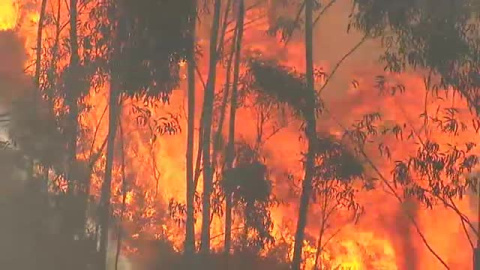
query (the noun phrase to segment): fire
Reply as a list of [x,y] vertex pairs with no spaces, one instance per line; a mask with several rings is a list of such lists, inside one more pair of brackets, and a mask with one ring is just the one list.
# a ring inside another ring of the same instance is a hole
[[[168,217],[166,210],[171,198],[180,203],[185,201],[184,164],[185,148],[185,132],[175,135],[152,138],[154,128],[152,124],[168,114],[176,120],[182,131],[186,131],[186,93],[184,85],[175,91],[169,105],[144,103],[133,99],[125,99],[123,103],[119,140],[124,146],[125,168],[116,163],[112,191],[115,217],[121,215],[123,181],[127,181],[126,210],[124,214],[124,221],[128,237],[135,240],[144,236],[152,238],[167,238],[174,243],[177,250],[181,250],[183,241],[183,229]],[[407,249],[412,249],[416,256],[415,269],[440,269],[438,264],[420,243],[414,231],[409,231],[409,225],[402,225],[407,231],[401,234],[397,228],[401,207],[392,196],[380,190],[359,192],[359,200],[367,209],[356,225],[346,224],[337,235],[334,230],[326,233],[325,238],[333,237],[322,250],[318,263],[326,269],[363,270],[375,269],[382,270],[397,270],[408,269]],[[424,101],[418,98],[423,89],[421,78],[418,74],[403,74],[398,79],[404,81],[407,89],[406,93],[397,97],[378,97],[372,86],[373,71],[358,75],[361,88],[351,87],[344,98],[330,98],[334,114],[343,122],[351,123],[366,113],[375,109],[381,109],[387,119],[399,121],[412,121],[413,126],[420,127],[422,123],[415,117],[424,111]],[[440,208],[433,211],[418,209],[416,214],[421,228],[432,243],[455,269],[468,269],[470,262],[468,258],[457,254],[456,249],[466,243],[455,216]],[[98,89],[92,89],[84,101],[90,109],[81,114],[80,123],[85,132],[79,141],[82,145],[77,158],[88,161],[92,152],[100,148],[108,132],[108,118],[105,114],[108,98],[108,84]],[[279,45],[278,38],[264,35],[268,25],[266,20],[260,20],[248,27],[245,39],[245,52],[260,51],[265,56],[277,57],[283,64],[302,70],[304,65],[301,42],[292,41],[288,48]],[[291,124],[264,145],[265,150],[268,154],[267,165],[275,169],[289,168],[295,176],[301,177],[300,151],[306,146],[298,140],[298,122]],[[275,224],[273,230],[276,242],[285,241],[292,249],[294,228],[292,221],[296,219],[297,197],[292,197],[290,187],[285,183],[283,171],[272,172],[275,194],[284,197],[289,204],[271,208]],[[315,240],[305,240],[306,267],[313,267],[317,250],[316,238],[319,230],[318,206],[313,205],[311,220],[306,233]],[[18,4],[12,0],[0,0],[0,30],[8,30],[16,27],[19,15]],[[254,141],[255,122],[251,121],[256,112],[253,108],[241,108],[238,126],[242,126],[238,136],[248,141]],[[106,157],[102,155],[94,166],[91,192],[98,198],[103,176],[101,172]],[[462,109],[462,116],[468,118],[465,102],[446,98],[442,100],[432,100],[427,106],[429,111],[434,111],[437,106],[453,102]],[[417,146],[409,143],[397,143],[394,155],[398,159],[413,153]],[[215,217],[212,223],[212,237],[223,233],[223,219]],[[333,134],[341,133],[337,125],[326,118],[321,128]],[[144,125],[138,125],[138,112],[132,113],[139,107],[147,109],[150,113]],[[35,33],[31,30],[19,33],[27,37],[26,50],[30,50]],[[200,61],[199,69],[205,79],[208,69],[208,55]],[[225,69],[220,67],[217,89],[222,89],[225,79]],[[46,30],[45,41],[51,42],[55,29],[50,25]],[[459,202],[466,215],[474,215],[468,202]],[[381,163],[379,167],[387,176],[392,169],[392,164]],[[249,18],[261,17],[265,10],[255,9],[248,14]],[[348,214],[339,213],[333,220],[333,224],[343,222]],[[468,141],[476,133],[468,133],[457,139],[457,143]],[[446,143],[452,139],[439,133],[433,133],[435,138]],[[220,250],[223,244],[221,237],[212,241],[214,249]],[[27,16],[32,24],[38,21],[38,13],[33,12]],[[202,38],[198,44],[207,49],[208,44]],[[60,59],[60,69],[66,65],[65,59]],[[134,247],[125,247],[132,253],[138,250]],[[321,61],[317,61],[317,66],[326,66]],[[198,82],[197,89],[203,89],[202,83]],[[201,114],[201,106],[197,107],[197,115]],[[415,244],[407,243],[409,236]],[[201,100],[202,90],[196,96]],[[201,223],[197,221],[196,226],[198,231]],[[136,224],[141,219],[141,225]]]
[[2,31],[12,29],[16,26],[18,19],[19,14],[18,5],[15,0],[1,0],[0,3],[0,31]]

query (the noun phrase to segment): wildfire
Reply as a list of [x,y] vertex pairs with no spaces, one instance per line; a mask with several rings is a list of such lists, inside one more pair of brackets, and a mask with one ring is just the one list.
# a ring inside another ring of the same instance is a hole
[[[138,239],[144,234],[154,238],[166,237],[175,244],[177,250],[181,250],[183,238],[183,228],[177,226],[177,222],[169,219],[165,210],[171,197],[180,202],[184,201],[185,193],[184,174],[185,138],[183,134],[152,138],[154,126],[149,125],[170,113],[177,121],[182,130],[186,131],[185,94],[183,88],[174,92],[170,105],[155,104],[146,106],[140,100],[124,99],[119,139],[124,147],[125,176],[120,165],[115,166],[112,191],[115,216],[119,216],[122,202],[122,185],[124,180],[128,181],[129,190],[125,198],[126,208],[124,220],[130,239]],[[408,269],[404,261],[407,254],[406,248],[412,248],[417,257],[416,266],[420,269],[439,269],[437,263],[420,244],[406,247],[404,238],[413,233],[408,232],[403,235],[396,230],[397,215],[401,207],[390,195],[380,190],[359,193],[359,200],[365,205],[366,211],[357,225],[346,225],[337,236],[322,249],[318,264],[324,267],[318,269],[357,270],[387,270]],[[399,98],[387,97],[380,98],[370,89],[351,89],[343,99],[332,99],[335,114],[343,121],[351,123],[365,113],[381,106],[386,106],[382,110],[389,119],[407,121],[423,112],[425,103],[417,97],[422,89],[421,76],[402,76],[408,89],[405,95]],[[469,269],[469,261],[455,252],[457,247],[466,243],[457,221],[442,209],[430,212],[419,210],[418,216],[422,228],[440,251],[456,269]],[[77,157],[81,160],[88,160],[92,149],[99,149],[108,132],[108,119],[104,112],[107,105],[107,85],[99,89],[92,89],[84,101],[90,109],[82,113],[80,120],[85,132],[80,141],[84,145]],[[287,49],[280,45],[277,38],[265,35],[267,21],[258,21],[246,31],[245,43],[250,45],[245,47],[245,52],[256,51],[279,58],[286,65],[303,69],[304,61],[300,44],[293,41]],[[273,168],[290,168],[294,174],[301,176],[300,152],[304,147],[304,143],[298,141],[298,122],[292,127],[287,127],[264,146],[270,154],[266,163]],[[289,197],[289,188],[282,183],[282,171],[272,174],[276,195],[285,196],[290,205],[282,205],[272,209],[272,216],[275,222],[274,233],[277,243],[284,237],[284,230],[279,227],[283,220],[292,220],[296,219],[297,199]],[[18,4],[13,0],[0,0],[0,30],[8,30],[16,27],[19,15]],[[254,109],[239,109],[240,137],[250,140],[256,136],[249,130],[255,130],[251,121]],[[102,155],[95,165],[91,189],[93,195],[98,196],[103,176],[101,170],[106,159]],[[313,267],[317,250],[316,241],[306,241],[306,267]],[[145,107],[151,112],[146,120],[149,124],[139,127],[137,115],[132,113],[137,107]],[[405,142],[399,145],[394,155],[399,158],[407,156],[417,147]],[[212,235],[222,234],[223,230],[222,218],[215,218],[212,223]],[[319,226],[318,219],[313,218],[306,233],[317,238]],[[322,128],[333,134],[340,133],[337,125],[326,120]],[[199,62],[199,71],[206,77],[208,66],[208,55]],[[225,68],[220,68],[217,89],[222,89],[225,79]],[[433,101],[427,106],[433,111],[437,106],[453,101],[448,98],[443,101]],[[54,30],[52,26],[46,30],[45,41],[51,42]],[[38,12],[27,16],[32,23],[38,21]],[[256,17],[264,11],[255,8],[248,16]],[[222,240],[212,241],[215,249],[222,249]],[[30,41],[35,39],[34,32],[19,33],[26,36]],[[380,168],[387,175],[392,170],[391,166],[385,165]],[[358,81],[371,81],[371,74],[363,75]],[[442,219],[442,228],[438,227],[438,218],[446,215],[453,218]],[[461,206],[468,215],[471,211],[467,202]],[[440,234],[448,234],[449,238],[435,239]],[[449,141],[440,134],[432,134],[439,139]],[[282,149],[277,147],[286,141],[291,142]],[[294,226],[287,226],[290,236],[294,231]],[[285,241],[291,246],[294,240],[287,237]],[[340,215],[333,223],[342,221],[344,217]],[[457,106],[465,108],[465,104],[458,101]],[[203,89],[202,83],[198,82],[197,89]],[[466,134],[464,141],[475,134]],[[200,46],[209,46],[204,42],[200,42]],[[197,96],[201,99],[202,92],[198,91]],[[196,222],[197,232],[201,223]],[[412,125],[420,126],[419,120]],[[127,246],[128,251],[137,249]],[[326,238],[335,233],[328,232]],[[202,111],[199,105],[197,115]],[[141,219],[141,225],[135,225]],[[32,47],[25,46],[27,51]]]

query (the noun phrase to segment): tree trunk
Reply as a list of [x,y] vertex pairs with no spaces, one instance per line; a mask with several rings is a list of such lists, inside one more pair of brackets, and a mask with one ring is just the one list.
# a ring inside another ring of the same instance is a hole
[[196,1],[194,1],[190,18],[190,45],[188,57],[188,122],[187,141],[186,164],[186,199],[187,209],[186,226],[185,249],[185,254],[188,262],[190,263],[195,252],[195,230],[194,226],[195,222],[194,211],[194,203],[195,192],[193,168],[194,142],[195,118],[195,40],[196,30],[197,10]]
[[[40,92],[40,85],[41,63],[42,46],[43,36],[43,32],[45,17],[46,10],[47,0],[42,0],[39,21],[37,30],[36,51],[35,73],[34,78],[34,84],[35,88],[32,93],[32,103],[34,107],[34,111],[36,111],[37,102],[39,101],[39,97],[41,97]],[[34,173],[35,161],[30,157],[27,162],[27,171],[30,179],[34,179]]]
[[124,135],[123,130],[121,125],[120,125],[121,146],[120,144],[121,149],[122,183],[122,203],[121,207],[120,218],[118,222],[117,231],[117,242],[115,258],[115,270],[118,270],[119,260],[121,252],[123,237],[123,220],[126,209],[126,205],[127,191],[128,190],[126,173],[125,164],[125,156],[124,139]]
[[291,270],[299,270],[301,265],[302,259],[303,242],[305,234],[305,230],[307,222],[308,207],[312,191],[312,181],[314,170],[314,165],[316,137],[315,93],[314,88],[313,65],[313,28],[312,24],[313,10],[313,0],[305,0],[305,43],[306,49],[305,53],[306,59],[306,76],[307,88],[309,91],[309,96],[306,101],[306,109],[304,113],[306,124],[306,136],[308,140],[308,149],[305,167],[305,176],[302,185],[302,190],[300,202],[299,215],[297,223],[297,227],[295,237],[294,251]]
[[211,155],[211,139],[213,115],[213,107],[216,77],[216,66],[218,61],[217,48],[217,43],[219,28],[221,0],[215,0],[214,9],[214,15],[213,19],[210,43],[210,51],[209,74],[204,97],[204,116],[205,114],[203,132],[203,162],[204,166],[203,173],[202,223],[201,240],[201,248],[200,250],[203,255],[208,255],[210,251],[210,202],[212,190],[213,178]]
[[329,195],[328,197],[329,191],[332,187],[328,187],[325,185],[325,181],[324,180],[321,184],[321,190],[324,191],[322,195],[323,196],[321,205],[321,215],[319,235],[317,243],[317,248],[314,261],[314,266],[313,270],[319,270],[317,269],[323,270],[323,264],[321,256],[323,251],[323,237],[325,233],[327,220],[329,214],[327,214],[328,209]]
[[114,163],[115,141],[117,131],[119,123],[119,118],[121,107],[120,99],[121,95],[121,86],[118,67],[118,56],[122,49],[121,46],[121,36],[126,33],[126,25],[124,20],[116,17],[116,15],[112,14],[111,15],[117,23],[114,28],[115,34],[113,38],[112,53],[110,61],[110,78],[109,101],[109,127],[107,137],[107,146],[106,161],[104,175],[104,180],[102,186],[99,209],[99,230],[100,234],[99,239],[99,255],[98,270],[107,270],[107,257],[109,232],[110,218],[110,206],[111,192],[112,172]]
[[46,0],[42,0],[41,4],[41,8],[37,31],[36,50],[35,74],[34,80],[34,84],[36,88],[33,93],[33,100],[34,104],[37,102],[38,94],[40,91],[40,85],[41,63],[42,49],[43,33],[44,23],[45,19],[46,7],[48,1]]
[[112,173],[114,157],[115,141],[118,125],[118,119],[120,107],[119,104],[119,91],[115,77],[115,75],[112,75],[110,88],[109,109],[109,129],[107,137],[107,153],[105,169],[105,175],[101,193],[99,217],[100,221],[99,222],[100,228],[99,269],[102,270],[106,269],[107,263],[107,256],[108,236],[110,220],[110,205],[111,191]]
[[[232,89],[232,93],[230,111],[229,132],[229,136],[227,149],[226,168],[227,170],[232,168],[235,155],[235,151],[234,147],[235,143],[235,126],[237,103],[238,86],[240,70],[241,53],[244,25],[244,12],[245,14],[244,0],[240,0],[239,5],[238,12],[237,27],[236,25],[237,32],[235,42],[235,54],[234,75]],[[226,195],[225,232],[225,249],[224,251],[227,257],[227,263],[228,261],[228,256],[231,249],[232,214],[233,203],[232,200],[232,195],[229,191]]]
[[69,108],[67,134],[68,132],[68,159],[67,178],[69,181],[69,191],[72,192],[79,187],[75,186],[77,178],[73,173],[76,160],[77,137],[78,123],[78,107],[77,98],[79,94],[78,71],[80,62],[78,41],[77,24],[77,0],[70,0],[70,49],[71,53],[68,74],[68,80],[66,90],[66,101]]
[[[226,76],[222,103],[220,108],[220,112],[217,130],[214,136],[213,147],[213,160],[215,161],[217,156],[219,151],[220,145],[220,140],[222,136],[224,123],[225,123],[227,105],[228,103],[228,99],[230,92],[231,73],[234,55],[235,49],[235,41],[237,37],[237,32],[235,27],[235,31],[231,48],[231,50],[227,57]],[[220,43],[218,51],[221,55],[223,52],[223,48],[225,41],[225,34],[228,23],[228,15],[230,8],[231,4],[231,0],[228,0],[226,10],[224,16],[224,20],[221,32],[222,36],[220,39]],[[215,162],[213,164],[213,171],[215,171]]]
[[84,185],[80,181],[79,176],[75,171],[77,161],[76,157],[77,151],[78,123],[79,108],[78,107],[78,101],[80,90],[80,84],[78,78],[80,63],[78,37],[77,25],[78,19],[78,0],[70,0],[70,33],[69,37],[71,54],[68,72],[65,100],[69,109],[66,129],[67,139],[67,153],[66,176],[68,183],[68,192],[70,195],[69,199],[72,203],[70,209],[66,209],[72,216],[68,218],[71,228],[71,237],[75,234],[81,235],[84,228],[85,210],[83,208],[84,202],[78,204],[74,202],[81,202],[77,199],[84,199]]

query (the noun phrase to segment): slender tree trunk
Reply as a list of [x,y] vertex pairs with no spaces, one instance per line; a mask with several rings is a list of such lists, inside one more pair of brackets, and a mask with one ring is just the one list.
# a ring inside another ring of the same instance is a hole
[[185,247],[185,253],[188,263],[190,263],[195,252],[195,233],[194,200],[196,187],[194,185],[194,170],[193,166],[194,144],[195,116],[195,47],[197,11],[196,1],[193,1],[193,5],[190,20],[190,45],[188,57],[188,122],[187,141],[186,164],[186,184],[187,188],[186,197],[187,209]]
[[220,12],[221,6],[221,0],[215,0],[214,9],[214,14],[212,26],[210,45],[210,53],[209,74],[204,97],[204,116],[205,114],[203,132],[203,162],[204,166],[203,173],[203,185],[202,216],[201,247],[201,253],[204,255],[208,255],[210,251],[210,203],[211,195],[212,191],[213,177],[211,154],[211,139],[213,116],[213,106],[216,77],[216,66],[218,61],[217,48],[217,42],[219,31]]
[[[243,37],[245,8],[244,4],[244,0],[240,0],[238,9],[237,30],[237,36],[235,40],[235,52],[234,75],[232,89],[232,93],[230,111],[229,132],[229,136],[227,149],[226,168],[227,170],[232,168],[235,155],[235,151],[234,147],[235,143],[235,125],[237,104],[238,88],[239,76],[240,72],[241,52],[242,43]],[[231,248],[232,217],[232,212],[233,204],[231,191],[226,194],[225,233],[225,249],[224,251],[227,257],[227,268],[228,266],[228,258]]]
[[38,98],[38,94],[40,93],[40,82],[41,66],[42,46],[43,36],[43,32],[45,17],[47,2],[49,1],[45,0],[42,0],[41,5],[40,15],[38,25],[37,31],[36,50],[35,74],[34,79],[34,84],[36,89],[34,90],[33,95],[33,100],[34,104],[36,103]]
[[305,53],[306,61],[306,79],[308,92],[310,96],[306,98],[306,109],[304,113],[306,124],[306,136],[308,140],[308,149],[305,167],[305,176],[302,185],[302,190],[300,202],[299,215],[297,223],[297,227],[295,237],[294,251],[291,269],[294,270],[299,270],[301,265],[303,245],[307,220],[308,208],[312,190],[312,182],[314,167],[315,150],[316,138],[316,129],[315,100],[316,100],[314,88],[313,65],[313,28],[312,24],[313,10],[313,0],[305,0],[305,43],[306,49]]
[[77,180],[73,172],[73,168],[75,165],[76,159],[78,120],[78,108],[77,99],[79,91],[78,74],[80,61],[79,54],[78,36],[77,29],[78,16],[77,11],[77,0],[70,0],[70,38],[69,36],[70,43],[70,49],[71,53],[70,58],[68,79],[68,83],[66,91],[66,101],[69,107],[68,122],[67,133],[68,131],[68,159],[67,178],[69,181],[69,191],[72,192],[77,188],[74,183]]
[[[50,60],[49,66],[46,73],[46,79],[49,86],[53,89],[57,87],[57,64],[59,57],[59,49],[61,30],[62,32],[60,20],[62,7],[61,0],[57,0],[57,8],[55,20],[55,36],[53,44],[51,51],[52,56]],[[54,115],[54,110],[55,104],[54,106],[55,93],[52,91],[46,93],[48,103],[51,114]]]
[[[213,145],[214,149],[213,153],[213,160],[216,160],[217,155],[219,151],[220,145],[220,140],[222,136],[223,127],[225,122],[226,114],[226,110],[228,102],[228,99],[230,95],[231,73],[234,55],[235,49],[235,41],[237,36],[237,32],[235,27],[235,31],[230,53],[229,53],[227,57],[226,76],[222,104],[220,110],[220,117],[218,123],[218,127],[214,137]],[[224,17],[224,21],[221,32],[222,31],[221,43],[218,50],[219,54],[223,54],[223,48],[225,41],[225,35],[228,19],[228,11],[230,10],[231,0],[227,1],[227,5]],[[215,165],[215,163],[212,164]]]
[[72,204],[69,210],[67,209],[71,216],[69,219],[71,228],[71,237],[75,234],[81,235],[84,228],[84,219],[85,213],[83,209],[83,202],[77,206],[76,202],[78,197],[83,199],[84,184],[80,182],[79,176],[75,172],[77,148],[78,126],[78,113],[79,115],[78,101],[80,86],[78,78],[80,63],[77,25],[78,21],[78,0],[70,0],[70,33],[69,37],[71,54],[70,59],[66,91],[66,102],[69,109],[66,131],[68,140],[67,143],[67,160],[66,175],[68,183],[68,192],[70,195],[70,200]]
[[114,157],[115,141],[118,125],[118,119],[120,107],[119,102],[119,89],[116,82],[115,75],[112,75],[110,86],[109,111],[109,128],[107,140],[107,152],[104,181],[102,187],[100,206],[100,212],[99,216],[100,220],[100,228],[99,269],[102,270],[106,269],[107,263],[107,258],[108,236],[110,220],[110,205],[111,191],[112,173]]
[[110,66],[110,78],[109,101],[109,127],[107,137],[107,146],[106,161],[104,175],[104,180],[102,186],[99,209],[99,227],[100,231],[99,242],[99,266],[98,270],[107,270],[107,257],[110,219],[111,212],[110,207],[111,192],[112,172],[114,163],[115,141],[117,131],[119,123],[119,117],[121,108],[121,104],[120,100],[121,96],[121,87],[117,63],[119,54],[122,50],[120,37],[126,33],[126,23],[123,19],[119,18],[114,14],[110,14],[117,22],[114,28],[115,34],[113,38],[113,45]]
[[[39,101],[39,97],[41,97],[40,90],[40,85],[41,63],[42,46],[43,36],[43,32],[45,17],[46,10],[47,0],[42,0],[39,21],[37,30],[36,51],[35,74],[34,78],[34,82],[35,88],[32,93],[32,103],[34,107],[34,113],[36,110],[37,102]],[[27,168],[28,174],[32,180],[34,178],[34,170],[35,164],[34,160],[30,158],[27,162]]]
[[123,130],[121,125],[119,124],[120,129],[121,143],[120,148],[121,146],[122,176],[122,203],[120,217],[117,228],[117,242],[115,260],[115,270],[118,270],[118,265],[121,252],[123,237],[123,222],[124,214],[126,210],[126,204],[127,190],[128,190],[126,173],[125,166],[125,158],[124,139],[124,135]]
[[322,270],[323,268],[321,255],[323,251],[323,237],[325,233],[326,228],[327,216],[328,197],[329,191],[328,191],[324,189],[329,189],[332,187],[326,187],[326,186],[323,181],[321,189],[325,191],[326,192],[322,192],[323,194],[322,202],[321,207],[321,215],[319,235],[317,243],[317,248],[315,256],[314,265],[314,269],[312,270],[318,270],[318,269]]
[[224,11],[222,27],[221,29],[220,44],[218,44],[217,53],[220,55],[222,55],[224,51],[225,40],[225,36],[227,28],[229,23],[228,19],[229,15],[232,5],[232,0],[228,0],[226,4],[225,13]]

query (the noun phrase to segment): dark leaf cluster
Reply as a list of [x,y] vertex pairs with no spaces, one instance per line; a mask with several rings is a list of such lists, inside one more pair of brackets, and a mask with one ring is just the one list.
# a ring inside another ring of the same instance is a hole
[[41,105],[32,106],[31,101],[25,100],[17,100],[13,106],[12,115],[9,132],[10,137],[14,141],[16,146],[20,148],[26,155],[38,160],[46,167],[59,169],[63,168],[63,162],[66,157],[65,152],[66,138],[62,135],[54,116],[47,108]]
[[193,4],[193,0],[121,0],[119,6],[119,11],[116,17],[119,31],[118,36],[121,51],[113,53],[117,56],[113,63],[116,76],[119,78],[122,90],[129,96],[142,96],[160,98],[166,102],[172,90],[178,86],[180,79],[179,74],[180,62],[185,59],[190,45],[189,40],[189,22]]
[[271,190],[271,183],[266,177],[266,166],[257,161],[249,164],[241,164],[225,172],[223,184],[223,189],[228,193],[233,193],[234,197],[239,201],[243,200],[249,203],[253,203],[257,201],[266,201],[270,198]]
[[318,137],[316,145],[316,164],[315,169],[316,177],[325,181],[332,180],[336,180],[345,181],[360,177],[364,174],[364,169],[361,163],[347,147],[340,142],[329,136]]
[[146,107],[137,106],[133,106],[132,113],[135,114],[137,126],[138,125],[142,127],[147,127],[150,129],[153,142],[157,141],[157,136],[170,135],[175,135],[181,133],[182,129],[180,123],[180,115],[169,113],[168,112],[166,116],[156,117],[153,116],[151,111]]
[[299,73],[293,69],[279,64],[273,61],[262,60],[258,59],[250,59],[249,66],[248,75],[250,75],[252,80],[252,85],[253,90],[260,91],[261,93],[273,98],[279,103],[286,104],[299,113],[303,115],[306,109],[306,100],[310,95],[306,86],[304,74]]
[[385,0],[355,0],[356,12],[353,17],[353,26],[372,35],[381,37],[385,52],[382,57],[387,69],[398,72],[402,71],[410,67],[430,70],[440,75],[443,87],[452,86],[466,98],[473,109],[479,114],[480,97],[479,84],[480,58],[478,49],[480,45],[479,32],[479,6],[477,0],[460,0],[456,1],[444,0],[407,0],[403,1]]
[[474,181],[469,176],[480,161],[477,155],[471,153],[472,145],[467,143],[464,148],[453,146],[446,150],[441,150],[439,144],[432,141],[427,141],[418,149],[416,155],[401,161],[396,161],[394,170],[392,172],[395,186],[401,185],[405,188],[405,196],[414,196],[427,204],[431,208],[435,201],[438,200],[445,202],[453,198],[462,198],[467,190],[473,187]]
[[247,233],[249,232],[254,234],[250,238],[246,239],[248,241],[244,246],[258,251],[262,249],[269,244],[273,244],[275,240],[271,233],[273,226],[273,221],[269,210],[270,206],[268,203],[262,202],[257,202],[253,204],[244,204],[245,225],[248,229]]

